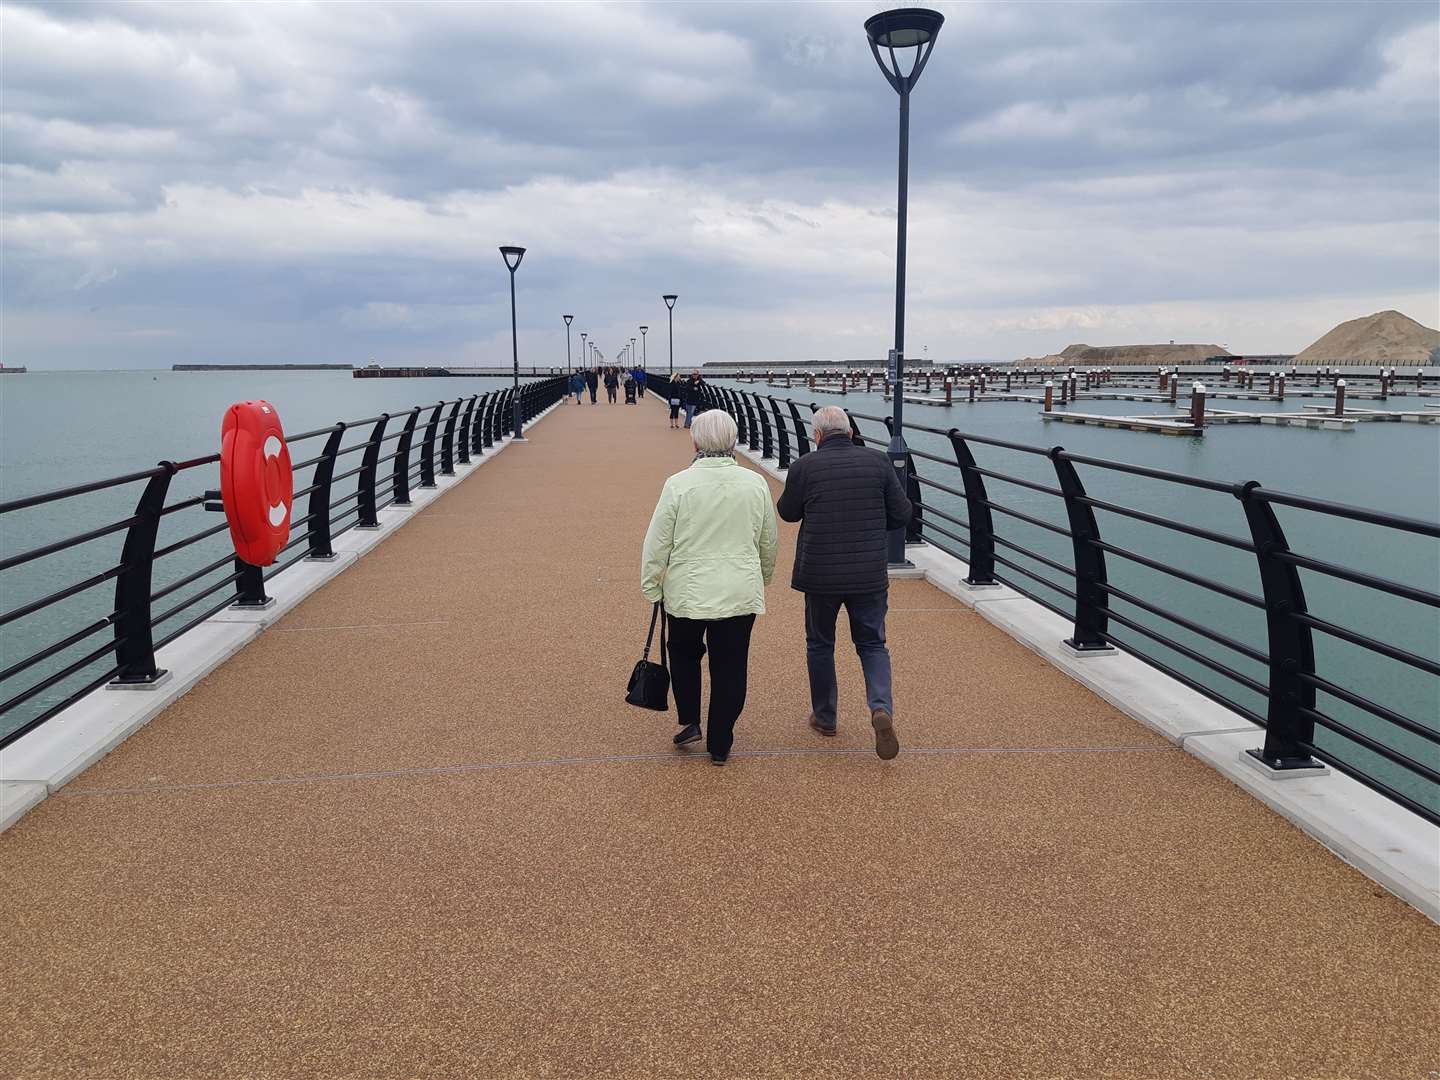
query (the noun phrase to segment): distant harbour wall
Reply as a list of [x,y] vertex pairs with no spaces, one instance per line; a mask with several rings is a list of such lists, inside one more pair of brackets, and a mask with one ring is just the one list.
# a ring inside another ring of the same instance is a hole
[[329,370],[348,371],[353,370],[353,365],[347,364],[307,363],[295,363],[213,364],[191,363],[193,364],[173,364],[171,371],[304,371]]

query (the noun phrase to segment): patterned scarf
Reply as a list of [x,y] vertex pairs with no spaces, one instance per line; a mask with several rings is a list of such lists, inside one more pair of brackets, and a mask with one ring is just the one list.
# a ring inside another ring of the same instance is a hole
[[692,460],[692,464],[704,458],[734,458],[735,452],[734,448],[725,451],[703,450],[698,450]]

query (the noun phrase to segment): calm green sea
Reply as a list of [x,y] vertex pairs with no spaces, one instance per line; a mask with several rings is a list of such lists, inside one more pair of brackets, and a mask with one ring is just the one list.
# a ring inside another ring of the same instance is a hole
[[[481,392],[505,381],[483,378],[354,380],[346,373],[34,372],[0,378],[0,496],[4,499],[216,451],[221,414],[232,401],[262,396],[276,406],[288,432]],[[1212,428],[1202,440],[1044,422],[1032,403],[957,404],[949,408],[909,405],[907,421],[1092,454],[1230,482],[1258,480],[1265,486],[1440,521],[1440,425],[1365,423],[1348,432],[1250,425]],[[1279,507],[1292,549],[1440,592],[1440,563],[1433,540]],[[1312,612],[1431,658],[1440,656],[1440,615],[1434,610],[1306,571],[1302,578]],[[1440,684],[1395,663],[1318,633],[1315,638],[1318,669],[1335,683],[1440,730]],[[1247,539],[1241,506],[1234,498],[1084,467],[1081,478],[1097,497]],[[1099,522],[1103,538],[1161,561],[1255,593],[1260,589],[1253,557],[1102,511]],[[1108,567],[1112,583],[1261,649],[1266,647],[1262,612],[1113,556]],[[140,488],[134,485],[0,518],[0,552],[12,553],[129,515]],[[5,611],[115,564],[122,539],[117,535],[38,562],[0,577]],[[108,583],[0,631],[5,664],[109,612],[114,588]],[[1429,744],[1322,693],[1318,709],[1440,769],[1440,755]],[[1133,631],[1114,627],[1119,636],[1248,707],[1264,712],[1257,694]],[[1325,743],[1439,810],[1440,793],[1362,747],[1328,734]],[[1117,602],[1129,617],[1263,682],[1264,670],[1239,655]],[[996,514],[999,535],[1065,565],[1070,563],[1068,541],[1033,525]],[[1056,480],[1048,459],[974,446],[980,465],[1051,485]],[[1059,500],[1016,486],[992,483],[991,499],[1057,525],[1066,524]],[[157,589],[227,552],[224,535],[156,564]],[[798,387],[791,392],[799,402],[838,403],[877,417],[889,410],[879,396],[810,394]],[[219,484],[213,467],[177,477],[171,501]],[[1084,411],[1114,414],[1165,412],[1164,406],[1126,402],[1083,403]],[[180,514],[162,544],[210,524],[198,512]],[[57,698],[46,693],[0,719],[2,732]],[[56,670],[104,642],[103,633],[34,672]],[[912,446],[951,459],[948,440],[920,433]],[[958,473],[921,459],[920,473],[958,487]],[[926,488],[936,507],[964,519],[959,501]],[[984,675],[986,658],[956,654],[954,662]],[[1275,411],[1270,403],[1222,402],[1226,409]],[[1423,408],[1424,398],[1392,398],[1391,408]],[[1068,600],[1012,573],[1063,609]],[[7,697],[30,683],[30,673],[1,689]],[[1058,579],[1054,571],[1018,558],[1029,570]],[[868,435],[884,434],[878,423],[861,422]],[[1309,401],[1294,398],[1284,408],[1299,412]]]

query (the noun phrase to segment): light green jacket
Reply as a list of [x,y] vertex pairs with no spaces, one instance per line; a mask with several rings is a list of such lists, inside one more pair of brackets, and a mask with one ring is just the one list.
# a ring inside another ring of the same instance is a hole
[[641,569],[641,590],[651,603],[663,599],[668,613],[681,618],[711,620],[765,611],[764,587],[771,582],[777,553],[777,525],[769,486],[759,474],[742,467],[731,457],[701,458],[666,481],[645,538]]

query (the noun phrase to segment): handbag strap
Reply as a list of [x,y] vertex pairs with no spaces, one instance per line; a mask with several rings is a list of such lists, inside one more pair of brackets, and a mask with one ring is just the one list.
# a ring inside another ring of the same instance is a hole
[[661,622],[660,641],[660,662],[662,667],[668,668],[667,641],[666,632],[668,620],[668,615],[664,612],[663,601],[658,604]]
[[[642,658],[643,660],[648,661],[655,633],[656,623],[662,612],[662,602],[655,602],[652,611],[652,616]],[[661,626],[661,648],[662,662],[665,652],[665,628],[662,621]]]

